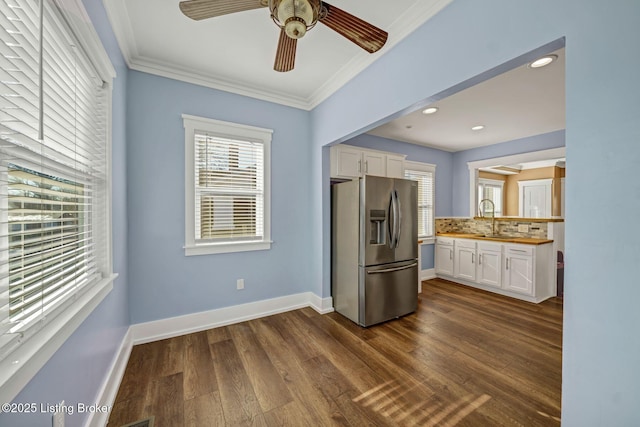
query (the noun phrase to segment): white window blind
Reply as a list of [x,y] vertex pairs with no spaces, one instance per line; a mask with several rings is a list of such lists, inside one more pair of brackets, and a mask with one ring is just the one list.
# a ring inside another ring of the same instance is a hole
[[[485,179],[483,178],[478,180],[478,207],[483,210],[478,214],[498,217],[503,215],[503,191],[504,181]],[[491,212],[491,205],[487,203],[480,206],[480,202],[485,199],[488,199],[492,201],[495,208],[495,212]]]
[[111,274],[108,220],[109,211],[107,118],[108,92],[91,61],[79,46],[67,22],[54,3],[47,0],[0,0],[1,45],[0,50],[0,359],[74,302],[81,293]]
[[186,255],[247,250],[264,249],[269,248],[269,149],[272,131],[264,129],[184,115],[185,131],[187,184],[186,193]]
[[434,209],[435,175],[435,166],[416,162],[405,162],[405,178],[418,181],[418,233],[420,238],[428,238],[434,236]]
[[263,212],[264,196],[262,143],[224,138],[209,135],[198,131],[195,136],[196,152],[196,174],[195,178],[196,194],[196,241],[206,241],[262,240],[264,232]]

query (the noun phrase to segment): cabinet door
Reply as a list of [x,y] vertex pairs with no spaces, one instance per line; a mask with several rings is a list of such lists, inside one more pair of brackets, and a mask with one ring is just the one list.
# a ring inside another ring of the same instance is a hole
[[349,178],[356,178],[361,175],[362,165],[362,153],[359,149],[350,148],[346,146],[338,146],[335,148],[336,152],[335,162],[336,160],[335,175],[336,177]]
[[515,292],[528,295],[533,295],[533,256],[525,255],[519,255],[507,252],[505,260],[505,264],[504,289]]
[[500,288],[502,284],[502,255],[501,251],[490,250],[479,248],[478,252],[477,279],[479,283],[498,288]]
[[456,247],[455,252],[454,273],[454,277],[475,281],[476,279],[476,250],[471,248],[463,247]]
[[435,266],[436,274],[446,275],[449,276],[453,276],[454,256],[453,249],[453,245],[441,245],[437,244],[435,250],[436,248],[435,257]]
[[362,172],[363,174],[379,176],[386,176],[386,156],[385,154],[370,152],[364,152],[363,157],[363,161]]
[[398,156],[386,155],[386,176],[396,178],[404,178],[404,157]]

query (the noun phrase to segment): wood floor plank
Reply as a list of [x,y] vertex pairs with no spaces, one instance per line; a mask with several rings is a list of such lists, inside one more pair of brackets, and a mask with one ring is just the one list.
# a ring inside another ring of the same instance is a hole
[[115,401],[118,402],[135,398],[144,398],[148,388],[155,377],[157,354],[153,349],[157,348],[150,343],[134,346],[132,349]]
[[207,394],[203,394],[189,400],[185,400],[184,405],[184,427],[190,427],[215,426],[222,426],[226,424],[220,399],[219,392],[215,391]]
[[310,307],[176,338],[134,346],[107,426],[116,427],[153,415],[157,426],[282,426],[286,425],[339,426],[495,426],[554,427],[560,425],[562,366],[562,299],[553,298],[538,305],[437,279],[423,282],[417,312],[383,324],[362,328],[337,313],[321,315]]
[[150,343],[157,355],[156,369],[159,376],[166,376],[182,372],[184,365],[184,345],[185,335],[176,337]]
[[155,417],[154,427],[171,427],[183,424],[184,420],[183,373],[177,373],[172,375],[161,377],[153,381],[147,392],[144,412]]
[[203,395],[207,395],[218,390],[214,366],[210,351],[207,331],[185,335],[184,342],[184,396],[185,400],[190,400]]
[[245,322],[229,326],[229,332],[242,361],[243,366],[252,385],[261,408],[264,413],[271,411],[276,408],[286,405],[293,400],[286,385],[273,365],[269,357],[262,347],[260,343],[256,338],[250,326],[250,322]]
[[[278,325],[283,318],[271,316],[251,323],[252,328],[258,337],[263,347],[270,355],[271,360],[285,382],[293,398],[298,402],[302,402],[314,421],[314,426],[349,426],[348,422],[337,406],[334,400],[324,395],[320,386],[311,377],[302,365],[310,359],[303,357],[299,359],[295,358],[294,348],[279,332],[282,325]],[[310,342],[310,338],[306,338],[301,342],[305,343]]]
[[251,383],[245,370],[233,341],[227,340],[209,344],[216,368],[216,374],[224,416],[228,425],[257,425],[264,424],[263,413]]

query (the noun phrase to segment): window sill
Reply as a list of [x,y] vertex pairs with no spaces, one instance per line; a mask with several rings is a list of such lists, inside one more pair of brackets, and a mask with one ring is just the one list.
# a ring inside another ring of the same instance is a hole
[[272,241],[254,241],[250,242],[241,242],[219,243],[192,245],[184,245],[185,256],[193,256],[213,254],[228,253],[251,251],[268,250],[271,248]]
[[0,361],[0,402],[11,402],[15,397],[84,321],[113,288],[113,282],[118,274],[112,274],[80,295],[76,301],[67,309],[55,317]]
[[435,237],[426,237],[424,238],[419,238],[420,244],[422,245],[431,244],[435,244]]

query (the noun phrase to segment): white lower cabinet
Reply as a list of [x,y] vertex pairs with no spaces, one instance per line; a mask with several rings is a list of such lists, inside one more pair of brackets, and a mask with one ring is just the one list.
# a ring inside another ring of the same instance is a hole
[[502,244],[478,242],[478,254],[477,277],[478,283],[497,288],[501,288],[502,284]]
[[454,268],[454,277],[467,280],[474,281],[476,280],[476,241],[470,240],[456,239],[454,245],[455,245]]
[[453,276],[454,272],[454,243],[453,239],[443,238],[437,238],[435,248],[435,270],[437,275]]
[[551,244],[535,245],[505,243],[470,239],[449,239],[437,237],[436,246],[436,275],[459,283],[537,303],[555,295],[555,265],[553,261]]
[[509,246],[505,245],[504,289],[526,295],[534,295],[534,248]]

